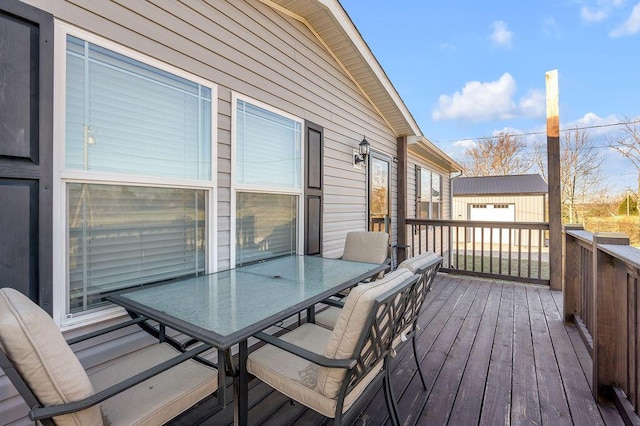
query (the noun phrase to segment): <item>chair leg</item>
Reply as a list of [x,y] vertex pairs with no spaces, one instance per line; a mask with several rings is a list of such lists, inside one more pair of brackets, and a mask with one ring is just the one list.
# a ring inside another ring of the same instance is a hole
[[427,390],[427,387],[418,356],[417,351],[416,345],[416,341],[415,332],[412,337],[412,342],[414,357],[420,377],[423,387],[424,390]]
[[389,369],[387,365],[386,367],[385,376],[383,380],[383,384],[384,390],[385,400],[389,414],[392,425],[396,426],[400,426],[400,420],[399,416],[398,409],[391,385]]

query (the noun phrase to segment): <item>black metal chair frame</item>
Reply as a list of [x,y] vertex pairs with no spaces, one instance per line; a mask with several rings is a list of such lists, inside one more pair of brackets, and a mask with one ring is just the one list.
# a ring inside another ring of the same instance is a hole
[[419,331],[418,320],[428,293],[431,289],[435,277],[442,264],[442,257],[438,256],[432,261],[423,267],[414,272],[420,276],[420,278],[412,290],[411,298],[404,315],[400,317],[396,325],[395,335],[400,335],[409,327],[411,327],[410,331],[402,337],[402,340],[411,338],[414,357],[423,387],[426,391],[427,386],[418,356],[416,343],[417,331]]
[[181,354],[161,363],[81,400],[50,406],[44,406],[38,399],[7,356],[4,351],[0,350],[0,366],[24,400],[30,408],[29,415],[30,420],[41,422],[44,426],[54,425],[52,418],[58,416],[84,410],[110,398],[148,379],[172,368],[188,360],[193,359],[203,364],[217,368],[216,364],[199,356],[213,347],[204,343],[190,350],[186,349],[198,341],[190,340],[183,344],[165,334],[165,328],[162,324],[157,328],[147,323],[148,318],[140,316],[128,321],[71,339],[67,340],[67,344],[71,345],[131,326],[136,324],[158,339],[160,343],[165,342],[179,350]]
[[[421,277],[413,288],[411,296],[404,315],[399,318],[394,332],[396,336],[400,336],[410,326],[411,330],[405,334],[403,339],[407,340],[411,338],[412,342],[414,357],[423,387],[426,391],[426,381],[418,357],[416,343],[417,331],[419,331],[418,320],[427,295],[431,288],[435,277],[442,264],[442,258],[438,256],[431,262],[425,266],[414,272]],[[336,299],[326,299],[322,303],[326,305],[340,308],[344,308],[344,301]]]
[[[397,406],[390,385],[390,356],[399,318],[403,316],[410,303],[411,294],[420,277],[415,275],[390,290],[376,299],[354,350],[353,356],[348,359],[331,359],[307,350],[268,334],[261,332],[255,335],[258,339],[326,368],[344,368],[346,373],[338,394],[334,421],[335,425],[349,424],[360,414],[364,405],[377,390],[382,382],[384,390],[385,400],[393,425],[400,425]],[[342,412],[346,395],[357,386],[360,381],[376,367],[382,361],[383,367],[376,377],[366,388],[358,400],[344,413]]]

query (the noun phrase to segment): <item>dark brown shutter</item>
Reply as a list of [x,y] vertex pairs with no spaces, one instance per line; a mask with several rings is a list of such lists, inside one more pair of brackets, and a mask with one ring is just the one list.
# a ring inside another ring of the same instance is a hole
[[52,312],[52,216],[53,66],[53,18],[50,14],[15,0],[8,0],[0,3],[0,287],[12,287],[27,295],[50,313]]
[[323,211],[322,202],[323,166],[323,128],[310,122],[305,122],[305,155],[306,159],[305,188],[304,194],[305,200],[305,241],[304,254],[309,255],[322,254],[322,215]]

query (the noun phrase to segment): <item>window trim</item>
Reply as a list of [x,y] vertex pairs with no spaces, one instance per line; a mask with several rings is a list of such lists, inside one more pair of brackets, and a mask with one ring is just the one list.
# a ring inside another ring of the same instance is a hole
[[[303,224],[305,215],[304,204],[304,177],[306,172],[305,167],[304,120],[287,112],[237,92],[232,92],[231,109],[231,156],[230,213],[230,268],[236,267],[236,250],[237,192],[246,192],[270,194],[297,195],[297,210],[298,214],[296,224],[296,250],[299,254],[304,252],[304,233]],[[276,187],[268,188],[236,183],[237,171],[236,157],[237,141],[237,103],[240,100],[300,123],[301,127],[300,148],[300,188],[280,188]]]
[[[218,254],[217,249],[217,199],[217,165],[218,149],[217,145],[218,113],[218,85],[184,70],[160,61],[120,44],[114,42],[56,19],[54,26],[54,80],[53,97],[54,101],[53,158],[53,168],[54,172],[52,193],[53,203],[53,234],[52,254],[53,273],[53,318],[57,325],[66,330],[122,316],[125,312],[122,308],[116,306],[91,310],[75,315],[67,314],[69,306],[67,219],[67,202],[66,187],[67,183],[105,184],[193,189],[202,189],[207,191],[208,210],[206,229],[207,246],[206,263],[206,273],[217,271]],[[100,172],[90,172],[79,170],[65,170],[66,70],[67,35],[71,35],[143,63],[207,87],[211,90],[211,177],[210,181],[115,174]]]

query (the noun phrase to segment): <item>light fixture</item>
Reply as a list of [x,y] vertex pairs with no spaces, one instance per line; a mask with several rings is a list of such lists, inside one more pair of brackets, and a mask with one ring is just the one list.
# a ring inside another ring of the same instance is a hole
[[368,141],[367,142],[366,137],[363,136],[363,140],[359,143],[359,148],[358,153],[354,155],[354,165],[359,165],[357,164],[362,163],[366,162],[366,159],[370,152],[370,145]]

